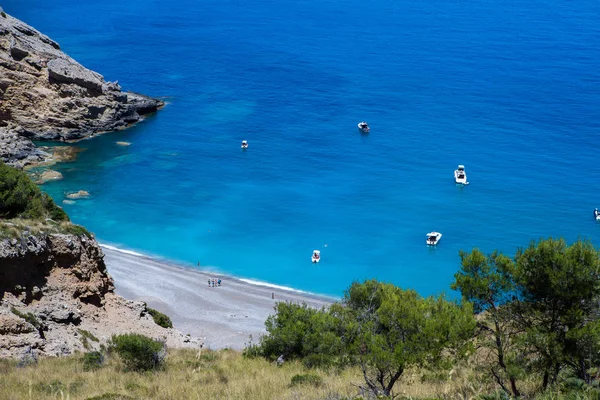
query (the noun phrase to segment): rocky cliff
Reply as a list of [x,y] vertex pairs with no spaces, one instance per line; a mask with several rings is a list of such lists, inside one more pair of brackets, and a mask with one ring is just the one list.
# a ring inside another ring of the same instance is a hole
[[17,357],[32,350],[39,355],[65,355],[77,350],[84,351],[97,349],[115,334],[135,332],[166,341],[168,346],[179,347],[194,347],[199,345],[197,341],[173,329],[166,329],[156,325],[147,311],[144,303],[126,300],[114,294],[113,282],[106,270],[102,251],[95,240],[84,236],[60,234],[42,235],[24,236],[20,239],[5,239],[0,242],[0,357]]
[[35,148],[30,140],[77,140],[97,133],[121,129],[139,121],[144,115],[155,111],[164,105],[162,101],[122,90],[118,83],[105,81],[103,76],[84,67],[60,50],[59,44],[37,30],[1,11],[0,16],[0,159],[12,165],[21,167],[25,165],[44,161],[49,155]]

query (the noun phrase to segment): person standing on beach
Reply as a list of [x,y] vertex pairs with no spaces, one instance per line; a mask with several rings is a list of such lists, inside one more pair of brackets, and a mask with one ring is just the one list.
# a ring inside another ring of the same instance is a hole
[[218,281],[218,285],[220,288],[221,284],[221,280],[219,277]]
[[208,287],[211,287],[211,281],[212,280],[208,279]]

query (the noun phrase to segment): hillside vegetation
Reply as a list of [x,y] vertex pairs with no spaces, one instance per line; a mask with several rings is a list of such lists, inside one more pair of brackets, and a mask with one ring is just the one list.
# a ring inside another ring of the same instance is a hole
[[600,255],[590,242],[580,240],[570,246],[562,239],[548,239],[531,243],[527,248],[519,249],[513,259],[495,251],[487,256],[475,248],[471,253],[461,252],[461,268],[456,274],[452,288],[462,293],[462,302],[458,303],[439,297],[422,298],[416,292],[373,280],[351,285],[340,304],[335,304],[327,309],[315,310],[302,305],[278,303],[275,314],[265,322],[268,334],[246,349],[245,355],[273,360],[280,358],[299,360],[308,366],[325,367],[358,367],[363,377],[360,387],[372,396],[395,397],[405,392],[404,374],[419,371],[422,376],[451,376],[464,361],[470,365],[475,376],[473,383],[487,399],[522,398],[530,399],[557,391],[569,393],[570,398],[600,399]]
[[[550,238],[531,243],[511,257],[498,252],[485,254],[477,249],[460,253],[461,265],[450,288],[462,294],[461,302],[443,296],[423,297],[416,292],[374,280],[352,283],[340,302],[319,310],[301,304],[277,303],[274,314],[265,321],[267,335],[250,341],[243,353],[231,351],[206,352],[167,350],[164,343],[136,334],[113,337],[111,345],[103,351],[57,359],[0,361],[0,399],[223,399],[389,399],[498,400],[515,399],[558,400],[600,399],[600,254],[589,241],[581,240],[569,245],[565,240]],[[89,235],[84,228],[69,224],[67,215],[22,172],[0,164],[0,233],[5,236],[29,234],[33,232],[65,232]],[[165,326],[171,326],[168,316],[154,312],[154,319]]]
[[47,194],[41,191],[25,172],[9,166],[0,161],[0,238],[16,238],[30,234],[51,233],[65,233],[92,236],[85,228],[70,223],[69,218],[62,208],[55,204],[52,198]]

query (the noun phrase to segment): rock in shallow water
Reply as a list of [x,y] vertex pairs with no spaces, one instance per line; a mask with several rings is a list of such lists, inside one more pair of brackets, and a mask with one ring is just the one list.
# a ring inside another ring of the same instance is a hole
[[76,199],[85,198],[89,197],[90,193],[84,190],[79,190],[78,192],[70,193],[69,193],[65,196],[69,199]]
[[50,181],[63,179],[63,175],[60,172],[52,170],[45,170],[40,176],[40,177],[37,181],[38,184],[43,184]]

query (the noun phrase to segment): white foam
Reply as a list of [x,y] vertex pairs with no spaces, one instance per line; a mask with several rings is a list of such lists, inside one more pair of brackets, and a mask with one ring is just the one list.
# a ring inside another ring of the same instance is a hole
[[307,294],[311,294],[308,292],[304,291],[285,286],[273,284],[265,282],[249,279],[241,278],[237,278],[238,280],[252,285],[259,286],[268,287],[281,290],[293,292]]
[[126,254],[141,257],[145,257],[150,258],[149,256],[133,251],[119,248],[109,245],[101,243],[99,243],[100,246],[107,249]]
[[[329,297],[281,285],[272,284],[270,283],[251,279],[241,278],[224,274],[216,267],[203,265],[201,270],[199,270],[194,266],[181,265],[188,270],[195,270],[202,273],[211,273],[225,277],[231,277],[240,281],[251,285],[271,288],[279,290],[307,295],[312,295],[316,296]],[[150,256],[133,251],[120,248],[110,245],[102,243],[99,243],[101,247],[124,254],[130,255],[138,257],[151,258],[159,262],[163,262],[167,265],[177,265],[167,260],[156,259]]]

